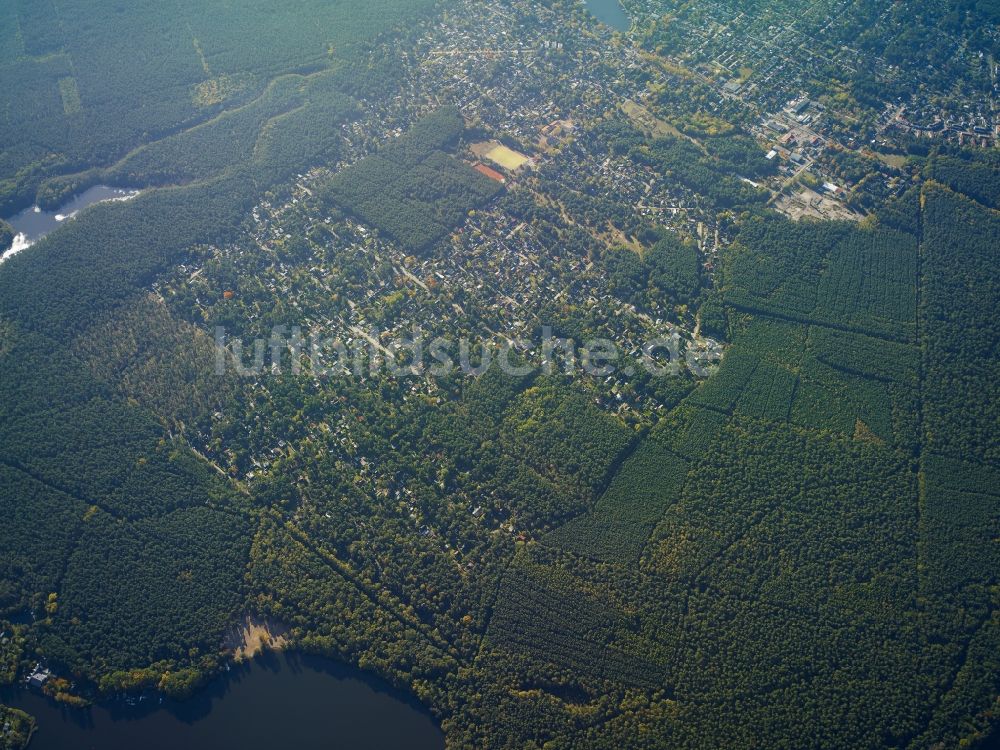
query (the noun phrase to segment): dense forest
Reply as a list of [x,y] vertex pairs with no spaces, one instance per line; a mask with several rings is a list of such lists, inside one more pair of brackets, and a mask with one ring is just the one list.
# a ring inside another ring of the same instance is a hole
[[639,163],[650,165],[665,176],[675,179],[693,191],[706,197],[720,208],[731,208],[763,203],[767,195],[747,182],[748,178],[742,172],[758,175],[766,172],[766,167],[759,166],[756,160],[768,164],[762,157],[758,146],[750,139],[750,152],[738,146],[739,140],[726,149],[716,149],[718,153],[712,156],[704,154],[698,146],[684,139],[668,137],[637,148],[632,154]]
[[382,231],[412,252],[423,252],[463,221],[470,210],[480,205],[500,191],[500,185],[447,154],[442,150],[454,146],[464,131],[461,114],[454,108],[441,108],[417,122],[409,132],[384,146],[375,154],[340,172],[323,188],[328,199]]
[[107,168],[92,168],[82,172],[49,178],[38,187],[37,204],[44,207],[56,208],[70,196],[91,185],[108,184],[139,186],[177,185],[205,181],[235,170],[246,169],[245,178],[252,178],[258,189],[264,189],[282,182],[298,171],[318,163],[335,162],[339,155],[335,128],[355,111],[356,103],[335,86],[336,78],[330,72],[317,72],[309,75],[289,74],[273,79],[259,97],[193,127],[141,146]]
[[0,255],[11,247],[14,239],[15,234],[12,227],[7,222],[0,220]]
[[739,309],[902,341],[912,341],[914,336],[917,275],[917,241],[913,235],[890,227],[858,228],[846,222],[792,222],[782,217],[766,216],[751,221],[741,232],[736,251],[724,260],[724,293],[730,304]]
[[668,301],[675,304],[690,304],[698,297],[703,288],[699,255],[695,244],[692,240],[667,233],[659,237],[649,250],[641,255],[622,247],[613,247],[606,250],[601,259],[608,276],[609,284],[614,294],[623,300],[644,308],[649,307],[651,302]]
[[[654,430],[620,469],[593,509],[521,551],[504,577],[483,660],[507,675],[508,690],[489,688],[465,729],[467,741],[505,745],[577,731],[593,746],[753,747],[766,726],[769,746],[929,746],[980,737],[989,725],[989,696],[996,692],[998,630],[992,593],[1000,563],[989,540],[996,532],[995,470],[995,398],[982,357],[996,348],[993,326],[976,318],[997,303],[994,267],[976,254],[996,245],[994,216],[961,196],[929,183],[921,190],[917,221],[900,230],[900,209],[888,210],[885,230],[779,223],[746,227],[727,273],[726,300],[732,294],[733,346],[720,370]],[[871,267],[901,267],[909,276],[907,315],[897,304],[815,312],[830,270],[824,251],[832,246],[851,250],[838,284],[863,291]],[[654,674],[658,690],[623,710],[608,705],[610,685],[642,687]],[[519,724],[528,718],[510,696],[534,689],[541,717],[529,733]],[[520,721],[492,723],[489,737],[478,728],[492,716],[495,700]],[[959,736],[955,717],[975,704],[977,717]],[[812,243],[808,230],[833,232],[833,241]],[[591,712],[588,719],[561,707],[567,699]],[[766,299],[748,313],[747,291]],[[800,659],[775,651],[795,642]],[[781,716],[812,716],[808,727]],[[913,319],[919,283],[921,321]],[[936,695],[942,682],[951,685],[942,701]],[[854,701],[858,690],[867,696],[863,708]]]
[[[5,213],[31,204],[40,185],[51,177],[106,167],[125,157],[149,160],[141,145],[199,127],[219,125],[218,116],[230,119],[231,141],[219,144],[220,149],[240,148],[240,108],[266,94],[282,74],[315,72],[337,61],[350,60],[364,42],[402,20],[417,18],[432,5],[425,0],[403,4],[387,0],[328,3],[311,1],[294,8],[266,9],[259,2],[211,9],[175,0],[135,13],[124,13],[102,2],[64,3],[59,0],[16,0],[0,10],[0,108],[9,113],[0,127],[0,142],[6,144],[0,162],[0,208]],[[183,134],[165,149],[185,150]],[[296,122],[297,136],[310,133]],[[208,160],[224,158],[220,152]]]
[[925,170],[926,176],[993,208],[1000,208],[1000,159],[993,158],[970,160],[968,153],[955,156],[940,154],[930,159]]

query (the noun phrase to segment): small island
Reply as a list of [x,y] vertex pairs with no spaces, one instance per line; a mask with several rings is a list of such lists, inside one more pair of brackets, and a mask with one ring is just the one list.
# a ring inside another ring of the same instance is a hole
[[20,710],[0,705],[0,750],[20,750],[27,747],[36,728],[35,718]]

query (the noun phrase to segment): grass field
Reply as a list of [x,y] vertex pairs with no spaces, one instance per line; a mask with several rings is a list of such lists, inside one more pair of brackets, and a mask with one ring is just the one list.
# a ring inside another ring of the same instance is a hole
[[529,162],[530,158],[501,144],[497,144],[484,154],[487,159],[510,171],[516,171]]
[[78,89],[75,78],[70,76],[59,79],[58,84],[59,89],[62,100],[64,114],[68,116],[78,113],[82,110],[82,105]]
[[656,138],[660,138],[668,135],[676,137],[683,137],[682,133],[674,126],[656,117],[641,105],[631,100],[626,100],[621,106],[622,110],[629,118],[636,127]]

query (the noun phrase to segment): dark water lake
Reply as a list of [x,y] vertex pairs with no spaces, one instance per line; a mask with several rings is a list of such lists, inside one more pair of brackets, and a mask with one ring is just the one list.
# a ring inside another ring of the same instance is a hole
[[4,219],[14,228],[16,236],[13,247],[5,255],[16,253],[37,241],[66,221],[70,220],[81,210],[96,203],[112,200],[126,200],[137,195],[139,191],[110,187],[101,185],[92,187],[74,197],[54,211],[42,211],[37,206],[28,208],[9,218]]
[[236,747],[246,750],[294,749],[299,750],[381,750],[385,748],[405,748],[409,750],[443,750],[443,735],[432,719],[413,699],[361,671],[324,658],[289,654],[267,654],[236,668],[198,693],[190,701],[174,702],[153,697],[132,707],[121,701],[82,710],[64,708],[42,696],[23,689],[0,690],[0,701],[33,714],[40,725],[30,745],[31,750],[94,749],[109,750],[213,750]]
[[626,13],[618,0],[584,0],[584,3],[589,11],[599,20],[609,26],[619,31],[628,31],[631,27],[631,20]]

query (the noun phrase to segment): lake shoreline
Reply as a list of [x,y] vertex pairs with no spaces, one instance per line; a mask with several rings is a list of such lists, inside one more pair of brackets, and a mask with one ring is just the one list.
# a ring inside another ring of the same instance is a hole
[[75,218],[82,211],[99,203],[130,201],[142,193],[141,189],[117,187],[106,185],[94,185],[63,202],[58,208],[51,210],[44,210],[37,205],[30,206],[9,217],[3,217],[4,221],[11,226],[15,234],[12,246],[0,254],[0,264],[30,247],[66,222]]
[[[51,750],[72,743],[123,750],[133,746],[139,737],[160,737],[164,748],[184,745],[189,750],[206,750],[220,746],[217,737],[245,735],[244,748],[282,746],[288,730],[308,745],[309,737],[325,736],[326,725],[333,723],[341,734],[356,735],[350,747],[366,747],[366,740],[378,739],[371,747],[403,743],[415,750],[442,750],[445,738],[436,718],[411,692],[402,689],[379,676],[337,659],[292,648],[282,651],[265,651],[244,662],[227,661],[224,668],[186,700],[169,699],[156,690],[101,700],[86,708],[69,708],[46,696],[19,685],[0,688],[0,703],[29,713],[36,719],[37,741],[32,748]],[[286,717],[283,706],[297,715],[293,728],[279,730],[274,726]],[[311,719],[302,719],[299,711],[315,703]],[[144,745],[152,750],[162,745]]]
[[619,0],[581,0],[582,3],[592,15],[602,23],[618,32],[627,33],[632,29],[633,20]]

